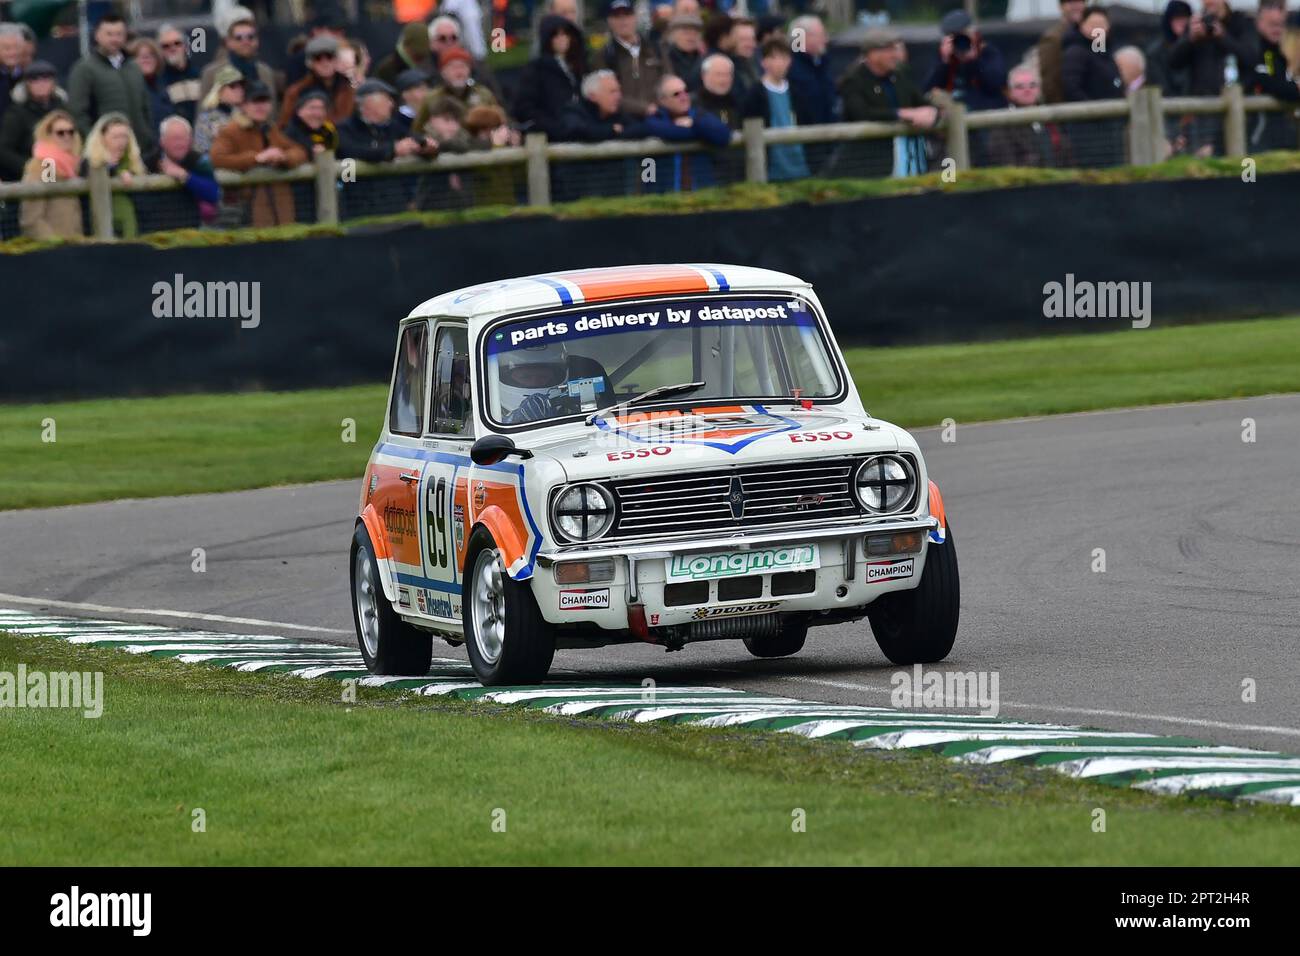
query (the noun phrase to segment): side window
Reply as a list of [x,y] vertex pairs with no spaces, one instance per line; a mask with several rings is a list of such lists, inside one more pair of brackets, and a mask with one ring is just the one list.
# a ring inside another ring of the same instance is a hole
[[418,322],[407,327],[402,334],[397,355],[389,414],[389,428],[392,433],[419,436],[423,431],[424,391],[424,374],[426,351],[426,323]]
[[432,432],[440,434],[469,435],[472,429],[471,418],[470,367],[466,328],[449,326],[439,328],[436,337],[433,374],[434,381],[430,417],[433,423]]

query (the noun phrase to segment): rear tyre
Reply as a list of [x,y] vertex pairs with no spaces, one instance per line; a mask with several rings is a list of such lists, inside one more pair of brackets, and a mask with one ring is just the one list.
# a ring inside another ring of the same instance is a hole
[[480,528],[471,538],[467,552],[464,603],[464,621],[467,652],[475,674],[485,686],[535,684],[543,682],[552,662],[555,650],[555,630],[542,616],[529,583],[515,581],[507,573],[503,556],[490,534]]
[[432,657],[432,635],[402,621],[383,592],[379,569],[365,525],[359,525],[354,534],[350,560],[354,623],[362,655],[368,669],[376,675],[423,676],[428,672]]
[[776,635],[759,636],[743,639],[746,648],[754,656],[762,658],[770,658],[790,656],[799,652],[805,644],[808,628],[806,623],[785,624]]
[[867,612],[873,634],[881,650],[892,663],[900,665],[939,662],[948,655],[954,643],[959,621],[960,595],[958,566],[953,535],[949,527],[943,544],[930,543],[921,580],[915,588],[883,595],[868,605]]

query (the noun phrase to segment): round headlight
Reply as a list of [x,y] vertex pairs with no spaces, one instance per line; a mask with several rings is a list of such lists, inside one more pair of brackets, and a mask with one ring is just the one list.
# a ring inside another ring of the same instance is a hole
[[878,456],[869,459],[860,466],[855,477],[855,492],[860,504],[869,511],[880,514],[892,513],[904,509],[912,500],[916,486],[916,479],[911,464],[904,458],[893,456]]
[[565,538],[575,541],[586,541],[598,538],[606,532],[612,523],[614,511],[611,497],[602,487],[592,484],[580,484],[566,489],[558,495],[553,506],[552,514],[556,528]]

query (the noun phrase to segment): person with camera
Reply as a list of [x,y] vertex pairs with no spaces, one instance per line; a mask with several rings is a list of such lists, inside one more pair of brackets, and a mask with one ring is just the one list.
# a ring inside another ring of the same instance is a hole
[[1193,96],[1218,96],[1227,82],[1234,82],[1251,60],[1254,30],[1250,18],[1229,8],[1226,0],[1204,0],[1202,14],[1191,18],[1187,29],[1169,52],[1168,63],[1172,69],[1187,69],[1189,73],[1189,94]]
[[983,40],[966,12],[958,8],[945,14],[940,23],[942,37],[939,47],[939,60],[923,85],[925,92],[942,91],[971,111],[1005,108],[1007,104],[1003,91],[1006,83],[1007,71],[1003,55],[997,47]]

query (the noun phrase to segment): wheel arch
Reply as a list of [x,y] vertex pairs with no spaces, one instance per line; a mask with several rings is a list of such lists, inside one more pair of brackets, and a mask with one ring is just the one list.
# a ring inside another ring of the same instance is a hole
[[[502,508],[492,503],[475,515],[474,523],[470,531],[469,539],[480,529],[486,531],[500,550],[507,569],[515,567],[521,559],[526,559],[528,550],[528,533]],[[526,566],[518,573],[509,573],[512,578],[519,581],[526,580],[533,576],[532,566]],[[468,547],[466,551],[465,565],[468,565],[470,555]],[[466,571],[462,567],[462,575]]]
[[935,480],[929,480],[928,489],[928,501],[929,513],[939,521],[940,544],[946,539],[947,535],[948,524],[944,502],[939,488]]
[[395,605],[397,596],[395,583],[392,577],[386,538],[384,537],[381,519],[373,505],[367,505],[355,523],[354,530],[358,527],[364,528],[370,543],[379,573],[381,586],[387,600]]

